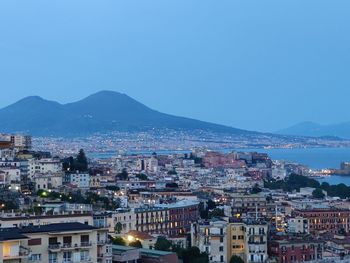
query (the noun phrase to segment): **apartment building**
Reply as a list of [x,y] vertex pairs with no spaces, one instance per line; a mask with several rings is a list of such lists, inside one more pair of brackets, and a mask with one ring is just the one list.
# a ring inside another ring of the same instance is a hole
[[245,224],[245,239],[246,243],[245,252],[245,262],[249,263],[258,262],[266,262],[268,258],[267,239],[268,224],[266,222],[258,220],[248,220],[244,222]]
[[62,223],[71,223],[73,222],[85,224],[92,226],[93,224],[93,217],[92,213],[64,213],[52,215],[28,215],[24,214],[6,213],[2,213],[0,216],[0,228],[22,227],[31,226],[44,225]]
[[310,234],[315,234],[325,232],[336,234],[342,231],[349,233],[350,229],[350,224],[349,220],[350,216],[350,210],[328,208],[330,209],[302,209],[294,211],[295,216],[299,216],[308,219],[308,226]]
[[319,260],[323,259],[324,247],[324,242],[313,238],[307,237],[306,236],[297,238],[297,237],[286,236],[284,237],[274,237],[269,246],[269,250],[270,254],[278,260],[278,262],[283,263],[306,262],[310,261]]
[[210,262],[229,262],[232,256],[239,256],[247,263],[266,262],[268,258],[267,243],[267,231],[268,225],[266,222],[259,220],[250,220],[232,219],[228,222],[220,219],[213,219],[209,221],[192,224],[191,235],[192,246],[197,246],[203,252],[208,253]]
[[38,159],[40,160],[34,159],[32,159],[28,161],[29,175],[31,179],[36,173],[42,174],[51,173],[57,173],[62,171],[62,164],[60,160],[61,159],[49,158]]
[[214,219],[209,221],[198,223],[193,223],[191,227],[191,245],[196,246],[203,252],[207,253],[209,257],[209,262],[215,263],[218,262],[228,262],[227,243],[228,234],[227,232],[228,226],[228,222],[218,219]]
[[172,237],[176,236],[183,235],[190,232],[191,228],[191,223],[197,221],[199,217],[199,213],[198,208],[199,203],[194,201],[184,200],[178,202],[170,204],[157,204],[153,206],[138,208],[134,209],[136,216],[136,230],[143,232],[146,232],[150,234],[163,234]]
[[5,228],[0,231],[0,241],[3,234],[2,251],[2,258],[0,258],[0,262],[31,262],[36,261],[41,262],[56,263],[60,262],[65,263],[72,263],[76,262],[87,263],[96,263],[94,262],[108,263],[112,263],[112,253],[111,246],[105,250],[105,254],[99,254],[98,246],[107,242],[98,235],[98,228],[84,224],[78,223],[60,223],[56,224],[29,226],[21,228]]
[[68,174],[68,182],[70,185],[78,188],[87,189],[90,187],[90,175],[87,173],[71,173],[73,174]]
[[288,233],[301,234],[307,234],[309,233],[308,220],[307,218],[303,218],[303,217],[298,216],[296,217],[288,218],[287,221],[287,225],[286,229]]
[[263,217],[267,216],[267,202],[266,197],[262,194],[253,194],[249,195],[241,194],[231,194],[232,201],[232,215],[235,217],[240,217],[244,218],[253,217]]
[[245,259],[246,239],[245,241],[245,223],[240,220],[235,221],[237,222],[231,222],[228,224],[227,231],[227,254],[228,252],[227,258],[230,259],[233,255],[238,256],[242,258],[243,259]]
[[57,189],[62,186],[64,174],[62,172],[58,172],[54,173],[49,172],[47,173],[35,173],[32,180],[34,182],[36,191],[41,190]]

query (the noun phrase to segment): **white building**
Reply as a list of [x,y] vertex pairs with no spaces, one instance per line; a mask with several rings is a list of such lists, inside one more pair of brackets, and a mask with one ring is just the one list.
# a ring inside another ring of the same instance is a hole
[[301,217],[296,217],[292,218],[289,218],[287,221],[287,232],[292,233],[298,234],[299,233],[307,234],[309,233],[308,220],[308,219]]
[[209,262],[228,262],[227,255],[228,255],[227,250],[227,221],[217,220],[213,220],[208,222],[198,223],[193,223],[191,227],[191,238],[192,246],[197,246],[202,252],[206,252],[209,257]]
[[54,173],[48,172],[50,173],[37,173],[33,176],[33,180],[35,184],[35,187],[36,191],[41,190],[57,189],[58,188],[62,186],[63,182],[63,174],[62,172]]
[[41,160],[33,159],[29,160],[29,164],[28,162],[29,168],[29,176],[32,178],[35,173],[44,173],[42,174],[49,173],[56,173],[62,171],[62,164],[60,160],[58,159],[50,158],[47,158],[43,159],[39,159]]
[[21,172],[19,168],[11,167],[0,167],[0,184],[3,185],[19,184],[21,180]]
[[71,174],[70,175],[70,184],[77,187],[78,188],[89,188],[90,186],[90,175],[87,173],[73,173]]

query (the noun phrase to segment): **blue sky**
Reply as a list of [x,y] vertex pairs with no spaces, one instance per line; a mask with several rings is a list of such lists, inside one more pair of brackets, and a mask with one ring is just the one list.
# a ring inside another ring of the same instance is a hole
[[205,120],[253,130],[274,131],[302,121],[314,121],[322,123],[349,121],[348,104],[350,96],[350,0],[327,1],[321,0],[254,0],[209,0],[110,0],[94,1],[90,0],[30,1],[7,0],[0,3],[0,108],[25,96],[37,95],[64,103],[75,101],[99,90],[113,90],[125,93],[151,107],[163,112]]

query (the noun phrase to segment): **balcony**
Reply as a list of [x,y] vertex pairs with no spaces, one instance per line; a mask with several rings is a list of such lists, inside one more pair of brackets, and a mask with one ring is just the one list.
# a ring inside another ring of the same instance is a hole
[[266,244],[266,241],[248,241],[248,244],[257,245],[262,245]]
[[14,254],[4,255],[3,254],[3,259],[5,260],[9,260],[22,259],[28,257],[30,253],[29,249],[27,249],[21,246],[19,249],[19,252]]
[[[88,242],[90,241],[86,242],[81,242],[80,247],[83,248],[92,247],[92,242]],[[79,245],[77,244],[75,244],[75,248],[79,247]]]
[[92,262],[92,261],[91,257],[82,257],[79,262]]
[[97,245],[101,245],[99,246],[103,245],[110,244],[109,240],[98,240],[97,243]]
[[111,258],[112,256],[112,252],[108,253],[99,253],[97,256],[98,259]]

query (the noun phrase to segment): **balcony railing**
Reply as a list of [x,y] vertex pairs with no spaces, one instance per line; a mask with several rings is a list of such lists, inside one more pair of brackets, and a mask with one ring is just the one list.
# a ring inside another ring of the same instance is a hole
[[58,243],[54,244],[49,244],[48,248],[51,250],[59,250],[70,249],[83,248],[90,247],[92,246],[92,242],[82,242],[80,243],[81,244],[77,243],[73,245],[72,243],[66,243],[62,244],[62,245]]
[[91,262],[91,257],[87,256],[89,257],[81,257],[80,262]]
[[81,242],[80,247],[91,247],[92,246],[92,242],[88,242],[90,241],[86,242]]

